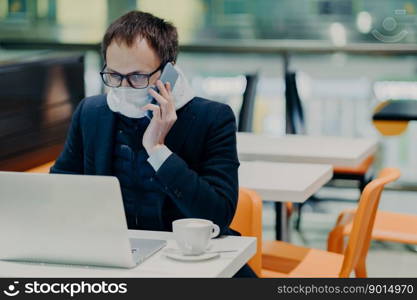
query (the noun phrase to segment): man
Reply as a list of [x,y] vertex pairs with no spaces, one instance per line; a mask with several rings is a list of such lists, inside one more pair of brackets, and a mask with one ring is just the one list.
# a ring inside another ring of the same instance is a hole
[[[194,96],[192,90],[182,72],[177,68],[179,75],[175,88],[159,80],[163,67],[169,62],[175,64],[178,50],[177,30],[173,25],[148,13],[131,11],[113,22],[106,31],[102,44],[105,65],[101,73],[103,81],[110,89],[107,95],[94,96],[82,100],[74,113],[64,149],[51,170],[52,173],[103,175],[115,175],[120,182],[128,227],[134,229],[172,231],[171,222],[181,218],[202,218],[211,220],[221,228],[221,234],[233,234],[229,227],[236,209],[238,193],[238,161],[236,147],[236,128],[234,115],[229,106]],[[238,272],[237,276],[251,276],[255,274],[246,266]],[[148,116],[147,111],[152,111],[152,118]],[[151,103],[152,98],[156,100],[156,104]],[[151,88],[157,86],[158,92]]]

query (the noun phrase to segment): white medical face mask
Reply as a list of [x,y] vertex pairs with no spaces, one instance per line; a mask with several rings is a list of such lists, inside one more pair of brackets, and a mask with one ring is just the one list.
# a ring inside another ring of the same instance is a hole
[[[110,89],[107,95],[107,103],[110,109],[114,112],[118,112],[127,117],[134,118],[148,117],[148,113],[140,108],[151,102],[152,97],[148,92],[149,87],[146,88],[142,89],[136,89],[129,87],[120,87],[118,88],[110,88]],[[178,66],[174,66],[178,72],[179,76],[172,92],[175,103],[175,108],[178,110],[195,97],[194,92],[187,79],[180,68]],[[155,87],[154,85],[150,87]]]
[[111,88],[107,95],[107,103],[110,109],[114,112],[118,112],[127,117],[134,118],[141,118],[147,116],[147,113],[140,108],[151,102],[152,98],[148,91],[149,87],[142,89],[136,89],[129,87],[119,87],[117,88]]

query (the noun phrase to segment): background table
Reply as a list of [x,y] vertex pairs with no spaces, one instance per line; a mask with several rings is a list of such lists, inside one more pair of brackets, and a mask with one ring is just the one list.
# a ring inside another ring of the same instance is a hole
[[280,240],[289,240],[287,215],[284,202],[294,202],[299,203],[305,201],[317,191],[333,177],[332,165],[309,164],[273,163],[257,161],[253,162],[242,162],[239,171],[239,182],[240,186],[255,190],[263,200],[267,200],[277,202],[279,207],[277,211],[276,226],[276,237]]
[[[232,277],[256,252],[256,238],[250,237],[224,236],[212,241],[212,250],[232,250],[236,249],[239,251],[234,252],[220,253],[220,257],[210,260],[198,262],[180,262],[166,257],[161,250],[133,269],[106,268],[75,266],[68,266],[18,262],[12,262],[0,261],[0,277],[51,277],[53,278],[62,277],[158,277]],[[167,247],[176,247],[172,232],[143,231],[129,230],[130,237],[137,238],[142,238],[165,239],[169,241]]]
[[[287,135],[278,137],[274,136],[256,134],[252,133],[241,132],[237,134],[237,148],[240,161],[249,161],[260,160],[270,162],[301,163],[328,164],[333,166],[356,167],[365,159],[376,152],[377,148],[377,139],[318,136],[294,135]],[[285,240],[289,238],[284,233],[289,231],[284,227],[287,223],[284,204],[280,203],[276,203],[276,231],[277,239]],[[288,180],[285,171],[281,171],[284,177],[280,180]],[[303,172],[301,168],[298,172],[300,177]],[[277,180],[274,184],[279,184]],[[290,184],[286,181],[285,184]],[[308,199],[297,202],[302,202]],[[281,215],[281,220],[278,219]],[[326,182],[331,179],[330,177]]]
[[337,137],[319,136],[289,135],[278,137],[248,133],[238,133],[237,138],[237,148],[240,161],[260,160],[274,162],[310,163],[327,164],[335,166],[356,167],[366,158],[377,151],[377,140],[369,138],[353,138]]

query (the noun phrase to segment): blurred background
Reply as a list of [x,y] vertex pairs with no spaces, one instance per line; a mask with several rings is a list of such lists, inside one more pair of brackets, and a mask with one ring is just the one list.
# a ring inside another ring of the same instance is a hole
[[[37,165],[60,152],[72,111],[81,98],[104,92],[99,73],[103,64],[100,52],[100,42],[107,26],[115,19],[127,11],[135,9],[146,11],[173,22],[178,27],[181,50],[177,63],[187,75],[198,95],[229,104],[239,118],[244,93],[253,82],[257,85],[253,96],[253,115],[250,125],[252,132],[284,135],[286,131],[285,75],[292,71],[297,74],[297,85],[305,117],[305,132],[311,135],[322,135],[379,138],[380,145],[375,164],[376,171],[382,166],[399,167],[402,173],[400,181],[384,194],[381,206],[392,210],[417,214],[417,124],[410,122],[405,133],[391,137],[382,137],[372,124],[372,115],[378,104],[389,99],[417,100],[417,0],[145,0],[0,0],[0,170],[23,170]],[[294,235],[294,242],[324,248],[327,233],[341,209],[356,206],[356,200],[321,203],[307,207],[303,231]],[[369,275],[390,276],[416,276],[417,257],[412,248],[378,242],[373,245],[374,256],[370,256]],[[321,191],[321,196],[330,199],[335,198],[358,199],[358,191],[348,182],[336,182]],[[265,235],[272,234],[273,209],[265,205]],[[381,258],[388,262],[382,266],[378,262]]]

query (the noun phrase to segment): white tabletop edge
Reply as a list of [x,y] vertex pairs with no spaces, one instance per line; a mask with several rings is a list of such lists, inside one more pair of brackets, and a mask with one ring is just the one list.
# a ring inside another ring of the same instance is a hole
[[[328,164],[297,164],[278,162],[280,163],[269,163],[269,165],[274,164],[278,166],[284,166],[289,165],[294,166],[300,166],[301,169],[303,166],[314,167],[316,173],[318,173],[316,178],[306,186],[304,190],[296,191],[289,189],[282,189],[278,190],[274,187],[268,188],[262,186],[256,185],[256,183],[241,182],[242,187],[248,188],[253,190],[257,192],[261,199],[265,201],[280,202],[288,202],[301,203],[306,201],[310,196],[316,192],[332,178],[333,174],[333,167]],[[249,162],[241,162],[248,166],[251,164],[260,164],[260,166],[268,162],[262,161],[253,161]]]
[[[174,262],[167,258],[159,251],[137,267],[131,269],[109,268],[74,266],[69,266],[53,264],[44,264],[17,262],[0,261],[0,278],[20,278],[24,277],[45,278],[94,278],[98,277],[105,278],[169,278],[180,277],[191,278],[232,277],[256,252],[256,237],[223,236],[216,239],[217,246],[229,248],[234,244],[234,239],[241,248],[236,252],[220,254],[220,258],[206,262],[201,266],[208,267],[202,272],[192,268],[185,268],[185,273],[178,272],[171,268],[176,264],[181,270],[181,264],[185,266],[189,263]],[[173,232],[129,230],[129,237],[138,238],[165,239],[172,245],[173,241]],[[164,268],[165,260],[170,266],[168,269]],[[225,243],[220,242],[222,239],[226,239]]]
[[[302,155],[293,155],[277,153],[266,153],[246,152],[238,145],[238,156],[241,161],[253,161],[258,160],[274,162],[306,163],[326,164],[330,164],[334,166],[347,167],[357,167],[367,156],[374,154],[377,150],[378,144],[378,140],[374,138],[353,138],[347,137],[346,140],[358,139],[359,140],[366,140],[369,144],[366,150],[357,157],[327,157],[313,156],[308,154]],[[288,137],[298,137],[302,138],[303,136],[296,135],[276,136],[264,134],[242,133],[238,133],[238,136],[243,136],[257,138],[263,137],[272,139],[276,138],[277,139]],[[337,139],[341,139],[344,137],[318,136],[304,136],[307,138],[322,138],[329,139],[333,138]]]
[[333,170],[332,166],[329,165],[329,168],[323,176],[317,179],[317,181],[310,186],[306,191],[304,196],[305,200],[299,202],[304,202],[310,198],[313,195],[322,187],[332,179],[333,175]]
[[257,248],[257,239],[254,237],[252,237],[253,240],[247,248],[243,250],[242,254],[234,260],[228,268],[224,268],[217,277],[224,278],[229,278],[234,276],[240,268],[241,268],[256,254]]

